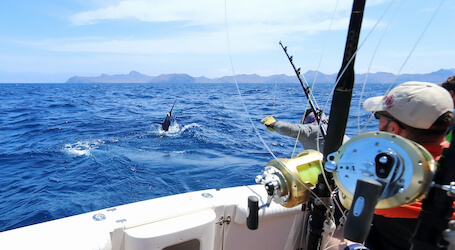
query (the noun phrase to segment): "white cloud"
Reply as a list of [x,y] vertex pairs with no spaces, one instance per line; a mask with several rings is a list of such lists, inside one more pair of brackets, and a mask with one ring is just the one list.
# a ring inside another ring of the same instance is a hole
[[52,45],[47,45],[46,49],[55,51],[68,52],[84,52],[107,53],[132,54],[194,54],[192,53],[204,54],[219,53],[221,45],[215,44],[207,44],[214,40],[219,40],[219,34],[212,34],[212,37],[191,36],[181,37],[182,40],[178,39],[165,38],[163,39],[149,39],[131,40],[127,39],[123,40],[111,40],[107,39],[79,41],[75,42],[70,41],[64,42],[57,40],[54,41]]
[[[205,0],[194,0],[190,1],[182,0],[150,1],[132,0],[127,0],[102,8],[78,13],[69,18],[74,25],[87,25],[94,24],[102,20],[125,19],[135,19],[146,22],[167,22],[182,21],[194,25],[208,25],[224,23],[224,15],[226,10],[230,22],[237,23],[255,23],[262,22],[274,24],[290,24],[304,21],[309,23],[318,22],[322,19],[331,18],[334,7],[334,2],[329,0],[321,1],[298,1],[286,0],[282,1],[268,0],[225,0],[213,0],[209,1]],[[340,0],[337,9],[339,15],[340,11],[344,15],[346,11],[350,11],[351,5],[351,1],[345,0]]]
[[216,13],[216,9],[220,10],[220,1],[205,1],[201,0],[191,1],[172,0],[160,1],[144,1],[134,0],[130,1],[122,1],[114,5],[98,9],[78,13],[72,16],[70,20],[76,25],[88,25],[97,23],[101,20],[126,19],[135,19],[146,22],[172,22],[177,21],[194,22],[199,23],[203,21],[208,22],[212,22],[218,18],[220,13]]
[[[180,31],[175,35],[166,37],[164,33],[159,35],[163,36],[158,39],[144,39],[138,40],[105,38],[97,41],[59,41],[47,47],[51,50],[85,52],[149,54],[160,53],[226,53],[226,41],[225,10],[227,14],[227,23],[233,53],[253,52],[268,49],[276,45],[278,41],[289,36],[301,36],[302,31],[307,36],[328,30],[332,21],[332,30],[345,30],[349,20],[348,16],[353,2],[346,0],[340,0],[334,15],[334,2],[330,0],[319,1],[265,0],[210,0],[195,0],[191,1],[179,0],[153,1],[125,0],[106,7],[78,13],[71,17],[72,23],[76,25],[95,25],[99,22],[120,19],[134,19],[142,21],[159,23],[164,25],[168,22],[180,22],[187,27],[184,31]],[[192,31],[191,26],[203,27],[205,31]]]
[[[282,58],[282,51],[278,44],[280,40],[289,47],[299,67],[315,70],[324,50],[324,58],[320,67],[323,72],[333,73],[340,66],[352,4],[352,0],[340,0],[334,14],[335,1],[331,0],[312,1],[308,0],[225,0],[168,0],[164,1],[116,0],[96,0],[97,6],[69,17],[73,26],[67,29],[70,33],[59,33],[60,37],[44,37],[31,39],[27,42],[15,41],[25,52],[36,48],[42,54],[50,54],[74,64],[71,68],[80,70],[88,64],[88,69],[101,72],[101,65],[105,65],[109,69],[116,70],[124,67],[128,69],[152,68],[163,71],[178,68],[187,73],[203,71],[200,75],[209,75],[226,68],[228,53],[225,19],[226,10],[229,36],[229,47],[239,72],[248,72],[275,71],[277,54]],[[407,37],[403,40],[415,41],[411,31],[417,30],[397,26],[398,31],[388,33],[389,43],[385,40],[381,44],[381,55],[390,55],[384,52],[390,50],[393,56],[398,57],[397,51],[409,51],[402,48],[405,43],[397,38]],[[367,31],[374,25],[391,0],[368,0],[362,28]],[[376,44],[363,46],[357,60],[357,65],[368,65],[370,61],[362,60],[362,56],[373,50]],[[402,59],[389,56],[383,60],[389,65],[392,57],[395,63],[403,63]],[[408,19],[401,11],[396,24],[401,24],[400,18]],[[409,15],[419,20],[423,17],[414,15],[415,11],[410,11]],[[374,42],[379,39],[379,33],[368,40]],[[363,38],[368,32],[361,31]],[[378,30],[384,28],[381,22]],[[427,49],[435,53],[435,48]],[[327,32],[330,26],[333,32]],[[379,52],[375,60],[380,59]],[[65,64],[59,61],[58,66]],[[407,11],[409,7],[401,7]],[[436,40],[431,39],[431,45]],[[416,3],[405,2],[411,5]],[[103,68],[102,72],[108,72]]]

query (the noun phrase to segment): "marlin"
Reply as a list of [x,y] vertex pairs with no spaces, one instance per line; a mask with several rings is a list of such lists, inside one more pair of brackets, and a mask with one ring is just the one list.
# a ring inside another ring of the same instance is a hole
[[171,124],[172,112],[173,109],[176,102],[176,100],[175,100],[171,109],[166,115],[165,120],[162,122],[150,122],[153,124],[161,124],[164,131],[168,131]]

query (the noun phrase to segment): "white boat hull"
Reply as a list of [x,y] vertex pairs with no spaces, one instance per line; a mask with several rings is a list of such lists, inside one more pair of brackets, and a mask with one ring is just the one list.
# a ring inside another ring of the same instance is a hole
[[221,249],[225,250],[254,249],[296,249],[301,247],[301,229],[304,222],[304,214],[299,206],[289,209],[273,203],[268,208],[259,210],[259,228],[255,230],[249,230],[246,225],[247,207],[247,198],[253,195],[259,197],[260,205],[267,201],[267,195],[262,185],[251,185],[217,190],[213,189],[186,193],[143,201],[87,213],[21,228],[0,233],[0,249],[110,249],[114,250],[133,249],[196,250]]

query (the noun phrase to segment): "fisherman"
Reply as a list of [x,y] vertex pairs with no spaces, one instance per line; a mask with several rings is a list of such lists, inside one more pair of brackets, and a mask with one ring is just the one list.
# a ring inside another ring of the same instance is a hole
[[[455,76],[451,76],[445,81],[440,85],[447,90],[450,94],[453,100],[455,107]],[[450,142],[451,140],[453,131],[455,127],[455,124],[452,124],[450,128],[448,129],[447,133],[446,140]]]
[[440,85],[447,90],[450,94],[453,100],[455,106],[455,76],[451,76],[445,81]]
[[[380,96],[369,98],[363,103],[364,110],[374,112],[375,117],[379,120],[379,130],[399,135],[410,140],[417,142],[429,151],[436,161],[440,158],[442,149],[448,147],[449,143],[445,139],[445,133],[449,127],[455,120],[453,112],[454,104],[451,97],[447,91],[436,84],[421,82],[406,82],[397,86],[391,90],[384,96]],[[422,202],[416,202],[410,205],[406,205],[388,209],[376,209],[374,214],[371,230],[364,245],[370,249],[410,249],[410,240],[417,226],[417,221],[421,208]],[[338,240],[345,241],[340,237],[335,235],[335,239],[332,239],[330,244],[335,244]],[[340,249],[343,249],[343,243],[340,243]],[[337,234],[341,233],[337,230]]]
[[[319,126],[315,115],[312,109],[307,109],[302,119],[300,124],[296,124],[280,121],[276,121],[273,116],[268,116],[261,120],[261,123],[265,125],[269,131],[273,132],[275,131],[281,134],[295,138],[297,138],[302,145],[305,150],[309,149],[313,149],[322,152],[324,145],[324,139]],[[327,124],[328,120],[322,110],[318,109],[317,108],[317,112],[321,114],[320,118],[322,127],[327,131]],[[345,135],[344,142],[350,139]]]

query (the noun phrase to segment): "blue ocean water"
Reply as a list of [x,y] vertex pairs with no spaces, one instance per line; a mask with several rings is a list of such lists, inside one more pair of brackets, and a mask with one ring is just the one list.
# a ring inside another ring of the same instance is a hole
[[[0,231],[6,230],[123,204],[174,194],[198,190],[254,184],[254,178],[272,157],[253,128],[252,122],[261,136],[277,157],[290,158],[296,140],[266,130],[259,120],[268,115],[274,115],[277,119],[290,122],[299,122],[306,106],[307,100],[299,84],[239,84],[240,97],[234,84],[0,84],[0,215]],[[362,85],[355,88],[346,135],[354,136],[368,123],[364,132],[376,130],[377,121],[368,122],[369,113],[358,108]],[[332,86],[328,84],[318,84],[313,90],[319,105],[328,112]],[[165,132],[154,121],[162,121],[175,100],[177,100],[173,113],[174,119],[169,131]],[[377,84],[367,84],[362,98],[384,93],[388,86]],[[304,149],[297,143],[297,152]],[[242,102],[247,109],[246,114]]]

